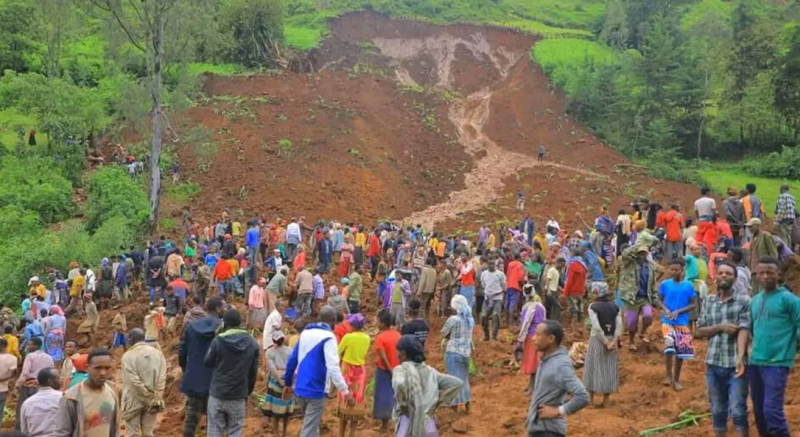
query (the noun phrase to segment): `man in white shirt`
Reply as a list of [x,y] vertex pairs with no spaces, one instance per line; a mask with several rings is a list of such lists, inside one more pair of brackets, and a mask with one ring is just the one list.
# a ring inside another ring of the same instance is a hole
[[302,236],[300,226],[293,218],[290,224],[286,227],[287,258],[289,263],[293,262],[294,258],[297,253],[296,249],[298,245],[302,243]]
[[709,254],[714,252],[714,247],[717,243],[717,234],[714,222],[716,215],[716,204],[714,199],[709,196],[710,188],[701,188],[701,195],[703,196],[695,201],[694,206],[698,221],[698,227],[696,240],[704,244]]
[[20,414],[21,431],[30,437],[50,437],[58,427],[58,417],[59,404],[63,394],[60,390],[62,383],[59,372],[55,368],[49,367],[41,370],[36,377],[39,387],[37,393],[25,400],[21,407]]
[[275,304],[275,308],[268,316],[265,322],[262,340],[262,347],[265,351],[273,346],[272,333],[282,329],[283,316],[285,309],[285,305],[284,300],[278,299]]
[[482,272],[480,278],[480,282],[483,288],[484,300],[483,310],[481,315],[485,341],[489,341],[490,337],[489,324],[490,317],[493,323],[492,338],[496,340],[498,336],[503,297],[507,286],[506,276],[502,271],[497,269],[495,260],[490,260],[488,264],[488,269]]
[[7,340],[3,338],[0,338],[0,411],[4,411],[5,404],[9,393],[9,382],[14,377],[16,369],[18,368],[18,358],[7,352],[8,345]]

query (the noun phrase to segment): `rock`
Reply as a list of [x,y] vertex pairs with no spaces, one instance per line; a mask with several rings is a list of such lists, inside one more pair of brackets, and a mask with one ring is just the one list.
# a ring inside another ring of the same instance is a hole
[[461,434],[465,434],[467,433],[469,429],[469,425],[465,419],[458,419],[451,424],[452,430],[456,433]]
[[474,154],[475,159],[480,159],[485,157],[488,155],[488,151],[486,149],[483,149],[478,151]]

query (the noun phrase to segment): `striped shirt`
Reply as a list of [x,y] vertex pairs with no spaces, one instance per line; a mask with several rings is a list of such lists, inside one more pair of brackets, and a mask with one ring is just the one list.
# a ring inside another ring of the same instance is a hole
[[[740,329],[750,329],[749,297],[734,294],[726,300],[721,300],[718,295],[712,295],[707,297],[703,305],[702,312],[697,321],[697,328],[708,327],[724,323],[736,324]],[[710,365],[727,368],[732,368],[736,366],[737,348],[737,335],[731,335],[721,332],[709,338],[706,363]]]

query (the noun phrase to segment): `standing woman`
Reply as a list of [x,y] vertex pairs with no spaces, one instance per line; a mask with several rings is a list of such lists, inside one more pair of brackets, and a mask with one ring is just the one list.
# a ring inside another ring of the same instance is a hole
[[[294,397],[287,400],[283,398],[284,380],[284,376],[287,364],[292,351],[285,344],[285,336],[282,331],[277,330],[272,333],[273,345],[266,351],[267,371],[267,391],[264,404],[262,406],[262,413],[267,417],[272,418],[272,428],[274,435],[285,437],[287,432],[287,426],[289,418],[293,415],[294,409]],[[282,423],[282,432],[279,432],[279,424]]]
[[449,404],[458,394],[463,381],[453,376],[441,374],[435,369],[425,364],[424,347],[414,335],[403,335],[397,343],[397,351],[399,364],[394,370],[392,376],[392,385],[395,395],[396,406],[394,412],[394,418],[397,423],[395,437],[439,437],[434,416],[435,409],[441,404]]
[[522,309],[520,331],[517,340],[517,350],[522,349],[522,354],[521,369],[522,373],[529,376],[529,382],[525,391],[526,395],[530,395],[533,390],[536,373],[539,365],[540,357],[535,345],[534,338],[537,326],[546,319],[546,311],[540,296],[535,293],[533,287],[524,287],[523,292],[526,302]]
[[348,321],[351,331],[343,336],[338,346],[338,350],[342,364],[342,373],[349,390],[355,400],[355,404],[351,407],[347,405],[345,396],[340,393],[339,398],[339,404],[337,413],[340,419],[339,432],[339,437],[344,437],[348,422],[350,426],[349,436],[354,437],[359,419],[363,419],[366,412],[364,402],[366,387],[366,368],[365,364],[371,341],[370,336],[363,331],[365,320],[364,316],[360,314],[353,314],[348,317]]
[[441,333],[442,338],[447,340],[445,351],[445,361],[447,373],[463,380],[458,396],[451,402],[452,410],[457,411],[459,405],[465,405],[466,413],[469,414],[471,396],[469,380],[469,371],[472,348],[472,336],[474,325],[473,315],[465,297],[461,295],[454,295],[451,300],[451,308],[454,314],[448,318],[443,327]]
[[591,331],[585,363],[583,378],[583,383],[590,395],[590,400],[593,404],[595,394],[602,393],[603,397],[601,408],[605,408],[608,404],[610,394],[618,392],[619,383],[618,378],[618,341],[622,333],[622,316],[620,310],[608,294],[609,288],[605,282],[593,282],[591,286],[593,292],[597,297],[596,301],[590,305],[588,311],[591,322]]
[[340,258],[338,274],[342,278],[350,276],[350,268],[353,262],[354,257],[353,256],[354,247],[353,242],[353,235],[349,233],[344,236],[344,242],[341,246],[341,251]]
[[45,352],[51,357],[56,364],[60,363],[64,358],[63,350],[64,346],[64,338],[67,328],[67,323],[62,309],[57,305],[52,305],[49,310],[49,316],[44,319],[43,324],[44,336],[45,334],[44,348]]

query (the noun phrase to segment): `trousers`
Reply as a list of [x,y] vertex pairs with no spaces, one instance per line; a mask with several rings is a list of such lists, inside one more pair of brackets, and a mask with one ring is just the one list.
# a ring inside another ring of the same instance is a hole
[[209,396],[207,418],[208,422],[207,427],[207,437],[226,437],[242,437],[243,433],[243,426],[245,418],[246,404],[246,399],[224,400]]
[[706,379],[708,394],[711,405],[713,427],[715,431],[723,431],[727,430],[728,417],[732,419],[735,429],[744,430],[748,429],[747,406],[747,399],[748,393],[747,378],[735,378],[735,368],[731,368],[708,365],[706,372]]
[[784,410],[784,396],[790,369],[786,367],[770,366],[749,366],[747,369],[756,426],[761,437],[791,437]]
[[143,408],[128,412],[123,412],[123,416],[126,426],[126,437],[153,437],[156,424],[157,414],[148,412],[148,408]]
[[195,396],[187,395],[185,413],[183,433],[183,437],[195,437],[201,414],[205,414],[208,401],[208,396]]
[[303,413],[303,421],[300,433],[300,437],[320,437],[320,426],[325,406],[326,398],[318,399],[311,399],[299,397],[297,399],[299,407]]

